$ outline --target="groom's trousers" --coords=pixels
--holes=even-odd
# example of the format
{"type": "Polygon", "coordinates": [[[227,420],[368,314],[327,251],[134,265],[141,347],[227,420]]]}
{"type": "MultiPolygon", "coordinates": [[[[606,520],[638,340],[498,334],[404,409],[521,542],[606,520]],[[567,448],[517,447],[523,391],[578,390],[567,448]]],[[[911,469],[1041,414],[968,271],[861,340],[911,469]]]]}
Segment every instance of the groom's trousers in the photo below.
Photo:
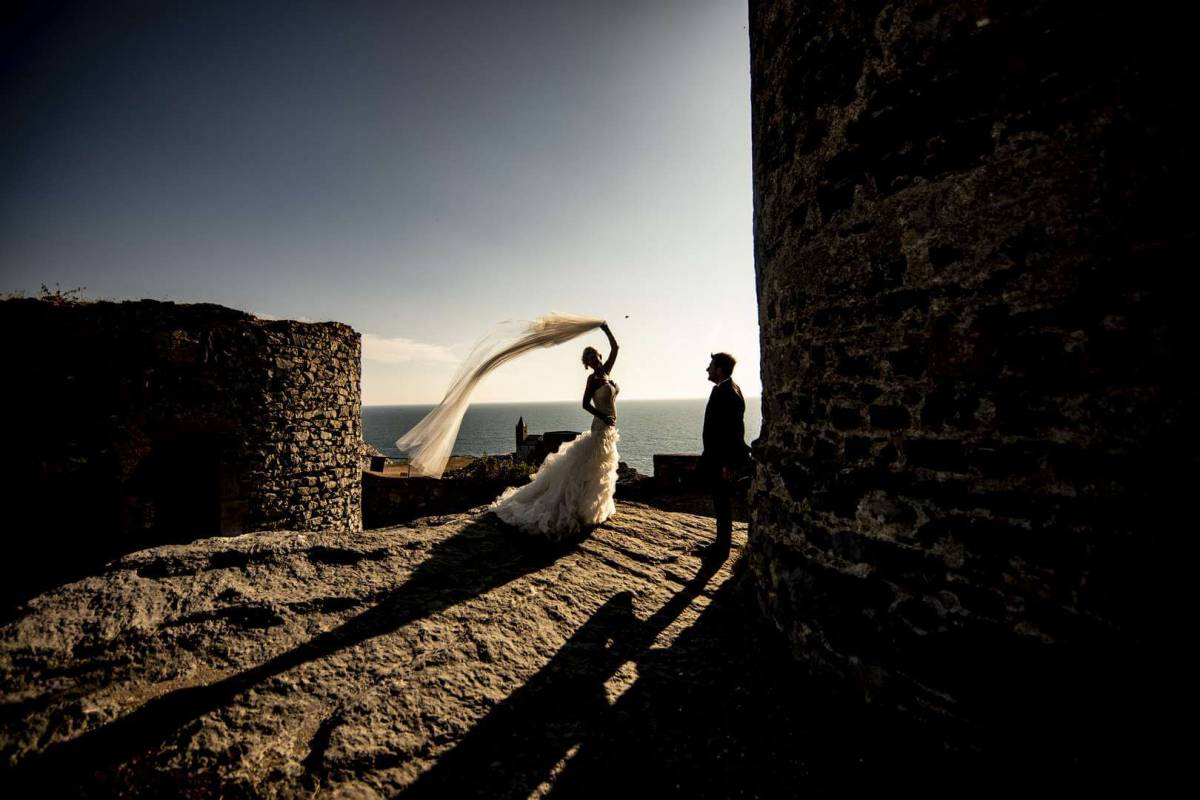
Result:
{"type": "Polygon", "coordinates": [[[732,482],[724,480],[719,473],[712,478],[711,493],[716,521],[716,546],[727,549],[731,546],[732,534],[732,499],[733,487],[732,482]]]}

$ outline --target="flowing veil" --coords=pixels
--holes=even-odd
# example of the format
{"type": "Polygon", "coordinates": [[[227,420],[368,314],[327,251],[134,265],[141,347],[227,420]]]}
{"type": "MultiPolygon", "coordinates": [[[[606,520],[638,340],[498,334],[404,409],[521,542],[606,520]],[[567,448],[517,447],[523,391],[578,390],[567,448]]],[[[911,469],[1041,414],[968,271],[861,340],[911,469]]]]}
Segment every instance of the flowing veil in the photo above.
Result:
{"type": "Polygon", "coordinates": [[[511,322],[503,323],[479,341],[460,367],[440,403],[415,426],[396,441],[396,446],[408,454],[413,474],[440,478],[448,461],[472,392],[484,377],[499,366],[533,349],[562,344],[602,325],[604,320],[556,312],[552,312],[530,322],[511,322]]]}

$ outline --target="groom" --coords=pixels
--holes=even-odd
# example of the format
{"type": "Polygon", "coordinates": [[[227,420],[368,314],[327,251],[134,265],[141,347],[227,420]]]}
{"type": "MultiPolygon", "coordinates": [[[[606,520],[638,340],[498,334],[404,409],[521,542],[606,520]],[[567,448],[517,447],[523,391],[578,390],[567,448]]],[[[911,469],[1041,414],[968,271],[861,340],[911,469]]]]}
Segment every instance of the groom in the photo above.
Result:
{"type": "Polygon", "coordinates": [[[745,402],[741,391],[731,377],[736,361],[732,355],[725,353],[714,353],[707,369],[708,379],[715,384],[706,407],[703,428],[703,451],[700,462],[700,472],[710,489],[716,520],[716,540],[707,551],[711,555],[721,557],[727,556],[731,545],[732,527],[732,497],[735,480],[750,465],[749,450],[744,441],[744,420],[745,402]]]}

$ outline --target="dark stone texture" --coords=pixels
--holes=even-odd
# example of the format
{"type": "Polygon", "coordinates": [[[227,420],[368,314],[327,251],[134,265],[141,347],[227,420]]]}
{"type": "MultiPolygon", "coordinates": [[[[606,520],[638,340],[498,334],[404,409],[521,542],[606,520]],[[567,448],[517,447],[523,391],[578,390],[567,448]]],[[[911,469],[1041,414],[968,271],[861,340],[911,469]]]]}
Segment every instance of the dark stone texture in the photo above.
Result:
{"type": "Polygon", "coordinates": [[[39,530],[38,537],[20,536],[4,570],[5,602],[90,569],[97,562],[146,546],[256,530],[351,531],[361,530],[359,335],[344,324],[261,320],[243,312],[208,304],[177,304],[153,301],[65,303],[18,299],[0,302],[0,337],[19,346],[5,348],[5,373],[15,379],[3,398],[14,429],[3,463],[5,487],[19,500],[8,509],[18,527],[39,530]]]}
{"type": "Polygon", "coordinates": [[[908,427],[912,417],[905,406],[883,405],[872,405],[869,410],[869,414],[872,427],[883,429],[899,429],[908,427]]]}
{"type": "Polygon", "coordinates": [[[927,719],[953,721],[974,737],[1000,736],[1008,723],[1061,731],[1065,757],[1117,732],[1123,713],[1147,707],[1171,684],[1159,678],[1180,590],[1172,555],[1191,515],[1189,478],[1197,474],[1194,355],[1198,339],[1180,267],[1195,260],[1194,201],[1197,168],[1187,111],[1185,31],[1160,14],[1051,2],[999,5],[968,2],[816,3],[750,2],[756,273],[760,310],[764,417],[751,508],[750,560],[762,605],[808,668],[856,682],[865,692],[927,719]]]}

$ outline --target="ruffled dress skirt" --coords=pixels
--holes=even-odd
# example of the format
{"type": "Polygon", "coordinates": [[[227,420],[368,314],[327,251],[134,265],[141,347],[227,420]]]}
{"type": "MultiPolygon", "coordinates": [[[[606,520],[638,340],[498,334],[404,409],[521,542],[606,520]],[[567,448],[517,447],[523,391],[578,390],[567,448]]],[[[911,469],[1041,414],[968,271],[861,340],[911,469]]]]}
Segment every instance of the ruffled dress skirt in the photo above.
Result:
{"type": "Polygon", "coordinates": [[[507,488],[489,507],[505,522],[527,533],[558,541],[605,522],[615,511],[614,495],[617,481],[619,458],[616,446],[619,440],[617,428],[595,418],[590,430],[560,447],[558,452],[549,454],[530,482],[524,486],[507,488]]]}

